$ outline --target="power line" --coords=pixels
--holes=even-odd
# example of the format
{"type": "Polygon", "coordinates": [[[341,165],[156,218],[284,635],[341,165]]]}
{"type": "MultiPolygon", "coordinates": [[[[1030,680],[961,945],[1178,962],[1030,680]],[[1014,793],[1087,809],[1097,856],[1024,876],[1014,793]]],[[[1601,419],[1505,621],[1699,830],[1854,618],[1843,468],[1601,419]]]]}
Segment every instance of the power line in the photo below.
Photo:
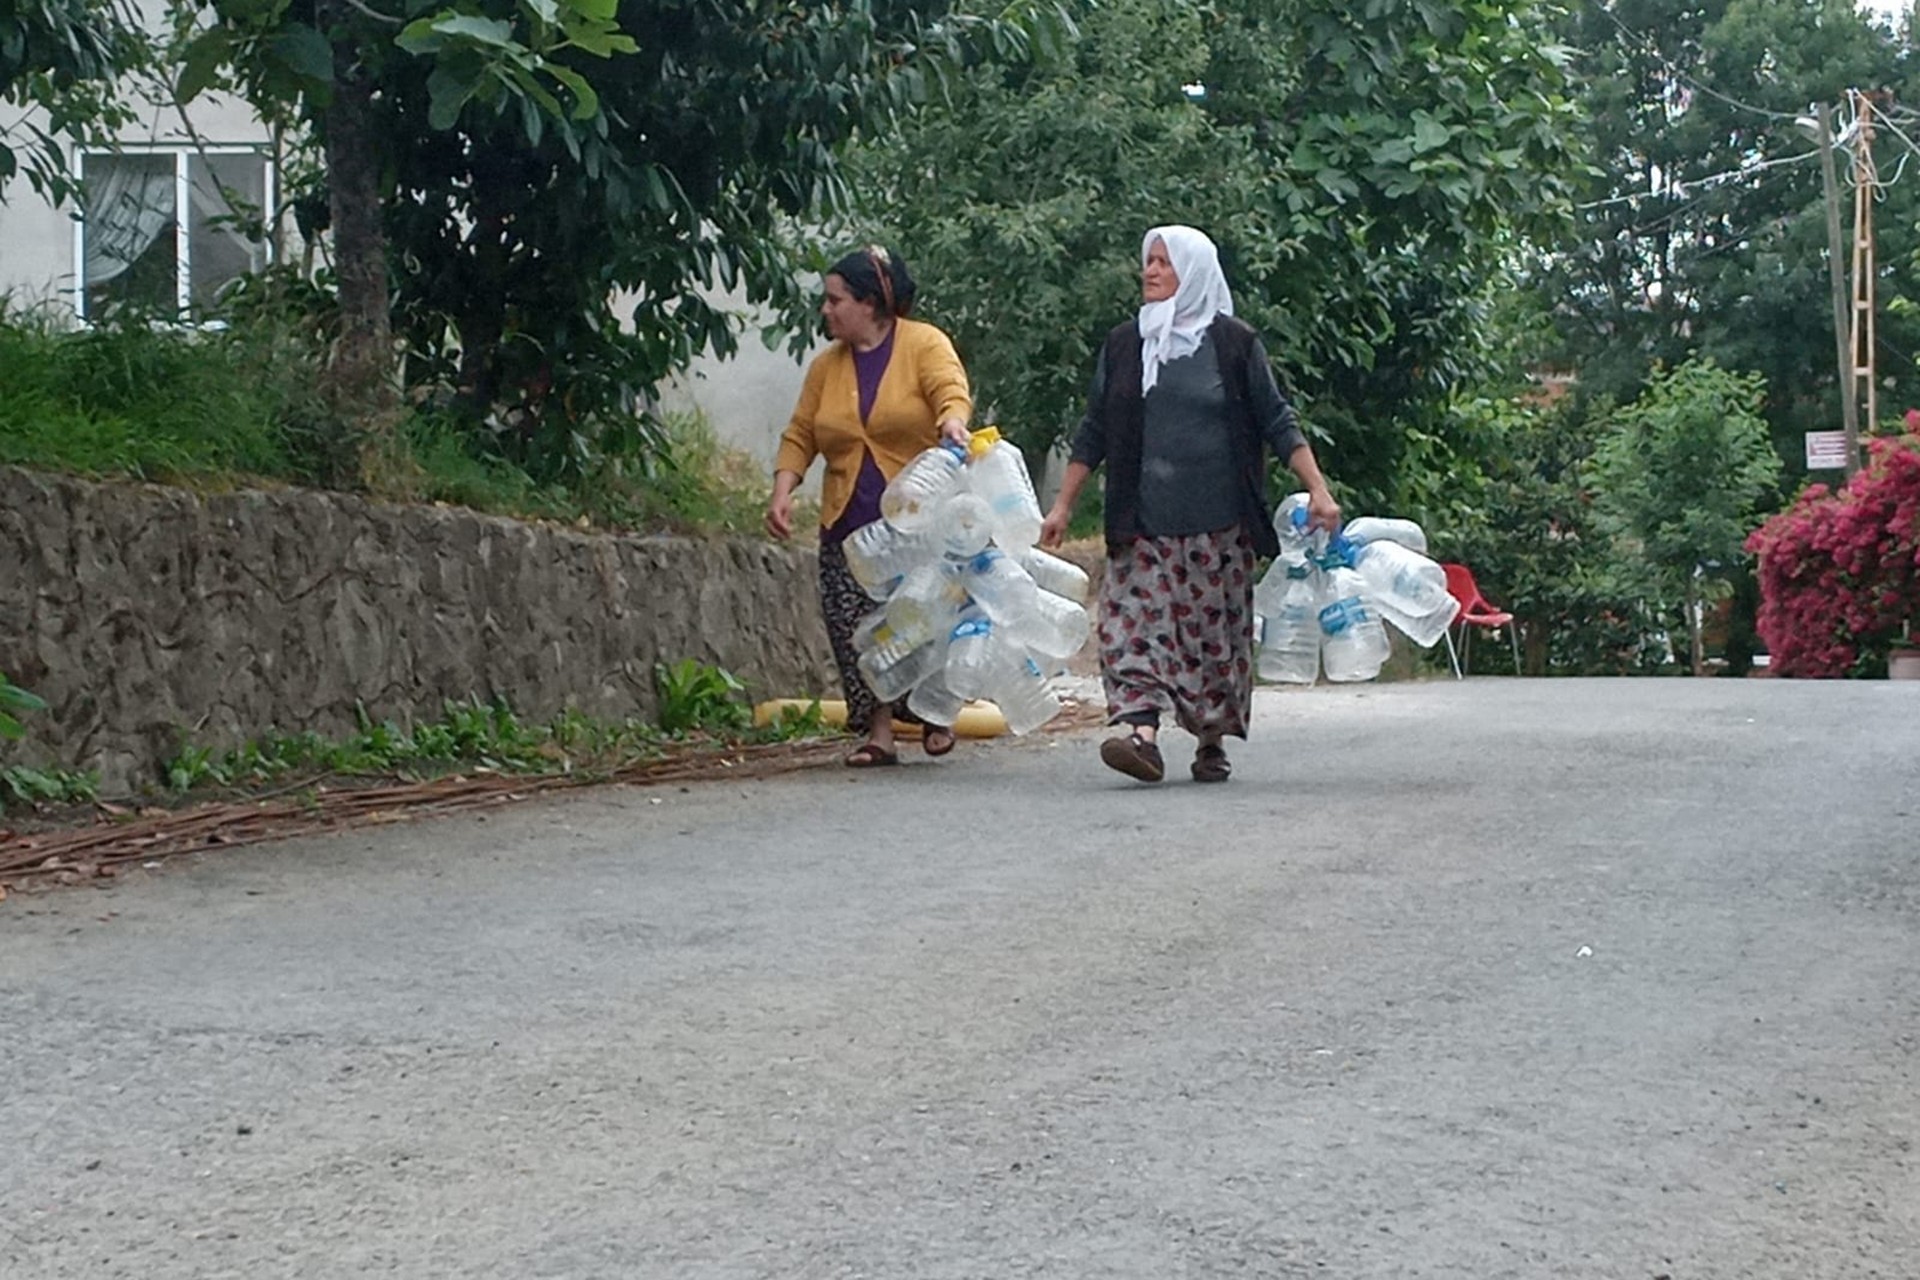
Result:
{"type": "Polygon", "coordinates": [[[1648,36],[1631,28],[1610,9],[1602,7],[1600,11],[1626,36],[1639,44],[1642,51],[1651,55],[1672,78],[1699,92],[1706,94],[1738,109],[1772,120],[1797,121],[1797,113],[1778,111],[1746,103],[1708,85],[1682,70],[1670,60],[1648,36]]]}

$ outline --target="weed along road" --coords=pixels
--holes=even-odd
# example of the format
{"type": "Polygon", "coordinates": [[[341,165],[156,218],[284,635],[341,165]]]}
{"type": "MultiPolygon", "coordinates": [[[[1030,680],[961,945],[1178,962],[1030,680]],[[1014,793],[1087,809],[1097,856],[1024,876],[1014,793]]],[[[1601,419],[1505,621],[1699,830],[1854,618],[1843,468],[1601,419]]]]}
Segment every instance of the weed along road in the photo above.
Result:
{"type": "Polygon", "coordinates": [[[1920,683],[1479,680],[1267,693],[1227,786],[1187,782],[1189,740],[1169,735],[1170,782],[1143,788],[1099,767],[1093,733],[963,747],[945,761],[857,773],[830,766],[768,779],[599,789],[487,812],[207,854],[94,889],[17,894],[0,911],[0,1273],[10,1277],[872,1277],[876,1280],[1001,1277],[1888,1277],[1920,1275],[1920,683]]]}

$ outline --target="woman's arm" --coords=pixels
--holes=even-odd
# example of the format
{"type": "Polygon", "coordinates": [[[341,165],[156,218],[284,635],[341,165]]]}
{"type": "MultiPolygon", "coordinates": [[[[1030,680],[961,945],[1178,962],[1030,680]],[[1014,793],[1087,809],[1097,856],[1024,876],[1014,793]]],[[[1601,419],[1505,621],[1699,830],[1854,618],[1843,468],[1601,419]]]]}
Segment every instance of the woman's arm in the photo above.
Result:
{"type": "Polygon", "coordinates": [[[1040,540],[1042,547],[1057,547],[1062,541],[1080,491],[1092,472],[1092,468],[1081,461],[1070,461],[1066,468],[1060,490],[1052,507],[1043,522],[1040,540]]]}
{"type": "Polygon", "coordinates": [[[973,410],[969,381],[964,367],[947,335],[935,326],[923,326],[931,335],[918,362],[921,395],[932,409],[941,438],[964,446],[969,438],[968,426],[973,410]]]}
{"type": "Polygon", "coordinates": [[[792,497],[817,454],[815,423],[822,394],[823,370],[819,357],[808,368],[798,401],[782,436],[775,463],[774,483],[765,518],[765,527],[773,538],[784,540],[792,534],[792,497]]]}

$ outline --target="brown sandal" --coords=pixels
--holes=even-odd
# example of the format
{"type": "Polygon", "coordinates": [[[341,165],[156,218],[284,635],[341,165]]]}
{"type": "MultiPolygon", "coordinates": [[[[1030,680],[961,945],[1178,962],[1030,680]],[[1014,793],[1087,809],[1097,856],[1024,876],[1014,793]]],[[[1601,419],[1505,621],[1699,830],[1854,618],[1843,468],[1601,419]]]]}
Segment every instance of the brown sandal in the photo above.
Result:
{"type": "Polygon", "coordinates": [[[1196,782],[1207,783],[1217,783],[1229,780],[1231,773],[1231,765],[1222,746],[1216,743],[1200,745],[1191,766],[1191,775],[1196,782]]]}
{"type": "Polygon", "coordinates": [[[1136,732],[1124,738],[1116,737],[1103,741],[1100,752],[1102,761],[1109,767],[1143,782],[1154,783],[1162,781],[1165,775],[1164,761],[1156,743],[1146,740],[1136,732]]]}
{"type": "Polygon", "coordinates": [[[870,742],[862,745],[845,757],[843,762],[846,767],[856,769],[896,766],[899,762],[897,754],[870,742]]]}
{"type": "Polygon", "coordinates": [[[941,757],[953,751],[957,742],[956,736],[951,728],[940,726],[929,725],[924,728],[922,739],[922,746],[925,754],[930,757],[941,757]]]}

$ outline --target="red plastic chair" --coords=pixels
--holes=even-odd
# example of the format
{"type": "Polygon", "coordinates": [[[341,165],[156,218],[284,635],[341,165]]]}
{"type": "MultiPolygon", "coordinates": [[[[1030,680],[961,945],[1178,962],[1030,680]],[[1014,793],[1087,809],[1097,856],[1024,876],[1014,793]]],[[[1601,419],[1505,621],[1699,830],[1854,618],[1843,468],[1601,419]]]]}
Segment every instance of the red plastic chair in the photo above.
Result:
{"type": "Polygon", "coordinates": [[[1461,655],[1468,652],[1469,628],[1480,627],[1491,631],[1506,627],[1512,647],[1515,675],[1521,674],[1522,668],[1513,613],[1499,609],[1482,594],[1469,567],[1456,563],[1444,563],[1443,568],[1449,593],[1460,603],[1461,611],[1455,620],[1460,629],[1461,647],[1456,654],[1451,630],[1447,636],[1450,654],[1457,679],[1463,676],[1461,655]]]}

